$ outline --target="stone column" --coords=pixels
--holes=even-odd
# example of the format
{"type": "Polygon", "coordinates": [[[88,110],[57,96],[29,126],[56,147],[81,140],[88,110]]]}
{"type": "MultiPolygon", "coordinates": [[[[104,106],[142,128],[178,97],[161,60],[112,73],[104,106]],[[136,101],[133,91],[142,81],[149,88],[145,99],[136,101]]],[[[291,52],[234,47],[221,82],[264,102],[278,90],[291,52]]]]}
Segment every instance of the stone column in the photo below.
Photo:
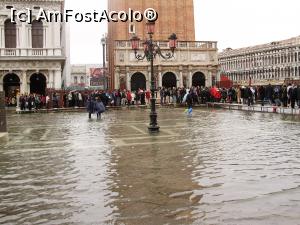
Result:
{"type": "Polygon", "coordinates": [[[183,87],[183,73],[184,72],[180,71],[179,80],[179,87],[183,87]]]}
{"type": "Polygon", "coordinates": [[[54,88],[54,71],[50,70],[49,72],[49,76],[47,86],[47,88],[54,88]]]}
{"type": "Polygon", "coordinates": [[[212,85],[212,71],[208,71],[206,81],[206,85],[207,87],[211,87],[212,85]]]}
{"type": "Polygon", "coordinates": [[[20,26],[19,31],[19,38],[20,46],[18,46],[22,49],[21,52],[21,56],[26,56],[26,49],[24,49],[28,47],[26,41],[27,43],[26,27],[26,23],[22,23],[20,26]]]}
{"type": "Polygon", "coordinates": [[[61,46],[60,33],[60,23],[55,23],[55,21],[52,25],[54,26],[53,31],[54,29],[54,45],[53,47],[55,48],[54,55],[57,56],[61,56],[61,49],[60,51],[61,46]]]}
{"type": "Polygon", "coordinates": [[[47,28],[44,24],[43,31],[43,39],[44,37],[43,43],[43,47],[46,48],[47,48],[48,44],[47,46],[47,28]]]}
{"type": "Polygon", "coordinates": [[[191,88],[192,86],[192,73],[190,70],[188,77],[188,88],[191,88]]]}
{"type": "Polygon", "coordinates": [[[30,32],[31,28],[31,25],[27,24],[25,24],[25,31],[24,35],[26,36],[25,41],[25,47],[27,48],[31,48],[32,46],[31,42],[32,42],[31,38],[32,40],[31,30],[30,32]]]}
{"type": "Polygon", "coordinates": [[[22,33],[22,28],[21,24],[16,24],[16,48],[21,48],[22,40],[21,41],[22,37],[22,35],[21,31],[22,33]]]}
{"type": "MultiPolygon", "coordinates": [[[[43,30],[44,34],[44,42],[43,44],[45,48],[49,48],[52,49],[54,47],[53,42],[53,38],[55,37],[53,37],[55,33],[53,31],[53,24],[51,23],[45,23],[44,25],[43,23],[44,32],[43,30]]],[[[49,56],[53,56],[54,54],[54,52],[52,51],[48,51],[47,54],[49,56]]]]}
{"type": "Polygon", "coordinates": [[[27,75],[25,69],[23,72],[22,70],[21,81],[20,94],[24,94],[28,92],[27,89],[27,75]]]}
{"type": "Polygon", "coordinates": [[[131,91],[131,87],[130,74],[131,73],[127,72],[126,77],[126,89],[131,91]]]}
{"type": "Polygon", "coordinates": [[[162,87],[162,72],[159,72],[158,75],[158,87],[162,87]]]}
{"type": "Polygon", "coordinates": [[[1,138],[5,135],[7,135],[7,125],[6,118],[5,101],[5,96],[4,92],[0,92],[0,138],[1,138]]]}
{"type": "Polygon", "coordinates": [[[52,24],[54,27],[54,33],[55,31],[54,40],[54,46],[55,48],[59,48],[61,47],[60,36],[60,23],[54,23],[52,24]]]}
{"type": "Polygon", "coordinates": [[[295,73],[297,72],[295,67],[293,65],[293,75],[295,78],[297,74],[295,73]]]}
{"type": "Polygon", "coordinates": [[[62,80],[62,72],[60,68],[59,70],[55,70],[54,73],[54,88],[59,90],[60,88],[61,90],[62,80]]]}
{"type": "Polygon", "coordinates": [[[29,75],[28,83],[26,78],[26,80],[24,86],[25,84],[25,89],[27,94],[31,93],[30,92],[30,79],[33,74],[32,75],[32,70],[30,74],[29,75]]]}
{"type": "Polygon", "coordinates": [[[0,48],[4,48],[5,46],[5,38],[4,29],[4,25],[2,24],[0,24],[0,48]]]}
{"type": "Polygon", "coordinates": [[[114,89],[119,89],[120,87],[120,74],[118,70],[116,70],[115,73],[115,85],[114,89]]]}

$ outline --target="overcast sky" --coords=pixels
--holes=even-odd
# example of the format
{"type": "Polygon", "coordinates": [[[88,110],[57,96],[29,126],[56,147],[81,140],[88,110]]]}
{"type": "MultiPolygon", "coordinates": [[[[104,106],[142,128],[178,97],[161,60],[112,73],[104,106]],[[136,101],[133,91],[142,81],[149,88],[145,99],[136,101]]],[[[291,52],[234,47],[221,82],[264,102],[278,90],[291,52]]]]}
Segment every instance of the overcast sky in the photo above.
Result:
{"type": "MultiPolygon", "coordinates": [[[[227,47],[236,48],[276,41],[300,35],[299,24],[300,20],[299,18],[300,0],[194,0],[195,12],[196,40],[200,41],[218,41],[218,45],[219,51],[227,47]]],[[[107,24],[103,22],[101,23],[70,23],[71,29],[71,63],[97,64],[102,62],[102,48],[100,44],[101,37],[107,30],[107,24]]],[[[96,10],[100,12],[107,8],[106,0],[86,0],[82,1],[66,0],[66,9],[71,9],[84,12],[96,10]]]]}

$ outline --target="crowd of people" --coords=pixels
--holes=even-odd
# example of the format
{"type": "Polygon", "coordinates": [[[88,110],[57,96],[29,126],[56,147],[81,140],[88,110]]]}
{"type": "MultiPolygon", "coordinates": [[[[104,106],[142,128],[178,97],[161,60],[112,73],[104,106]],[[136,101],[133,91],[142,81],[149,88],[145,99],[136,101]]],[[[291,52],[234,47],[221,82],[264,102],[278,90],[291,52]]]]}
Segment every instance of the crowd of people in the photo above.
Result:
{"type": "Polygon", "coordinates": [[[5,105],[8,107],[12,107],[17,105],[17,100],[15,96],[8,96],[10,97],[5,97],[5,105]]]}
{"type": "Polygon", "coordinates": [[[45,108],[49,102],[49,96],[34,94],[26,95],[28,94],[22,94],[19,98],[19,104],[20,110],[25,111],[23,110],[28,110],[30,111],[34,109],[34,110],[38,110],[42,108],[45,108]]]}
{"type": "Polygon", "coordinates": [[[47,109],[52,108],[56,108],[81,107],[85,107],[87,100],[87,99],[89,95],[78,92],[72,92],[64,93],[61,97],[61,95],[55,92],[50,95],[50,94],[43,95],[37,94],[23,94],[19,96],[16,100],[16,101],[15,105],[13,105],[7,104],[8,107],[13,106],[17,106],[17,99],[19,104],[18,105],[21,111],[27,110],[31,111],[32,110],[47,109]],[[62,102],[61,100],[62,97],[62,102]]]}
{"type": "MultiPolygon", "coordinates": [[[[208,102],[213,102],[232,103],[252,105],[255,104],[260,104],[263,106],[267,104],[285,107],[295,108],[296,106],[300,107],[300,86],[293,84],[287,84],[289,85],[275,86],[270,85],[264,86],[245,86],[225,88],[220,88],[214,87],[210,88],[204,87],[193,87],[188,89],[183,87],[177,88],[158,88],[155,94],[157,104],[164,105],[175,104],[173,105],[187,104],[184,100],[185,96],[189,94],[192,101],[192,105],[205,104],[208,102]]],[[[105,107],[110,106],[150,105],[151,94],[150,90],[139,89],[135,91],[123,90],[106,91],[108,92],[101,91],[85,92],[73,91],[61,93],[52,93],[51,96],[47,95],[31,94],[23,94],[16,98],[6,98],[6,102],[7,106],[14,106],[18,103],[20,110],[35,110],[51,108],[87,107],[90,99],[99,99],[103,103],[105,107]]]]}
{"type": "Polygon", "coordinates": [[[255,87],[252,86],[232,88],[226,89],[224,88],[220,90],[220,101],[223,102],[231,103],[235,102],[239,104],[243,104],[252,105],[256,103],[264,106],[266,103],[270,105],[275,106],[290,107],[294,109],[297,105],[300,109],[300,85],[291,84],[279,86],[280,85],[274,86],[270,85],[265,86],[261,86],[255,87]]]}

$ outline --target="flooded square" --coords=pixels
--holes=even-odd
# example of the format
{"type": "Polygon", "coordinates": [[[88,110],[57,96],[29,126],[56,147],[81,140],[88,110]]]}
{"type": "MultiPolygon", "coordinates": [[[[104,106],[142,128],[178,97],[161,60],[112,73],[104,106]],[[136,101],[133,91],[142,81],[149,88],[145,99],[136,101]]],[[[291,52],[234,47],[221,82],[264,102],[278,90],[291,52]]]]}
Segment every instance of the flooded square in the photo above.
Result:
{"type": "Polygon", "coordinates": [[[195,109],[191,117],[186,116],[183,109],[158,109],[158,121],[162,131],[158,135],[148,134],[149,110],[134,110],[106,111],[101,120],[89,119],[86,113],[67,113],[8,115],[9,142],[0,142],[0,224],[154,224],[190,224],[263,225],[267,224],[290,225],[299,223],[300,199],[300,120],[295,117],[288,117],[281,115],[234,111],[195,109]]]}

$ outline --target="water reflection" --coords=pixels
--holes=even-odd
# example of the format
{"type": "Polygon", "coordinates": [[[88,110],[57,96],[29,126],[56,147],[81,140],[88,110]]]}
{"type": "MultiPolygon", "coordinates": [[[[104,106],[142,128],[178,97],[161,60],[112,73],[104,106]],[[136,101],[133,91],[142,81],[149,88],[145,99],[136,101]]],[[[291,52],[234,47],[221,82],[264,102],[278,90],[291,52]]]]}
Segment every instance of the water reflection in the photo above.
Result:
{"type": "Polygon", "coordinates": [[[300,151],[299,134],[300,118],[273,114],[216,110],[194,110],[193,117],[186,117],[181,109],[165,109],[159,111],[160,135],[150,137],[147,132],[148,112],[142,110],[132,111],[111,111],[103,116],[103,121],[88,120],[86,114],[50,114],[40,115],[37,122],[37,115],[9,115],[10,142],[0,144],[0,224],[163,224],[294,224],[300,222],[300,151]]]}
{"type": "Polygon", "coordinates": [[[179,149],[173,147],[172,143],[159,146],[155,144],[143,147],[137,146],[133,146],[130,148],[114,148],[115,156],[113,163],[116,174],[112,179],[115,181],[112,190],[119,195],[110,203],[118,209],[114,212],[116,217],[115,222],[118,223],[122,222],[126,224],[164,224],[168,223],[175,224],[190,224],[194,221],[193,216],[194,207],[200,200],[199,196],[195,196],[193,190],[198,189],[197,183],[191,180],[192,167],[190,167],[190,158],[185,158],[185,149],[179,149]]]}

